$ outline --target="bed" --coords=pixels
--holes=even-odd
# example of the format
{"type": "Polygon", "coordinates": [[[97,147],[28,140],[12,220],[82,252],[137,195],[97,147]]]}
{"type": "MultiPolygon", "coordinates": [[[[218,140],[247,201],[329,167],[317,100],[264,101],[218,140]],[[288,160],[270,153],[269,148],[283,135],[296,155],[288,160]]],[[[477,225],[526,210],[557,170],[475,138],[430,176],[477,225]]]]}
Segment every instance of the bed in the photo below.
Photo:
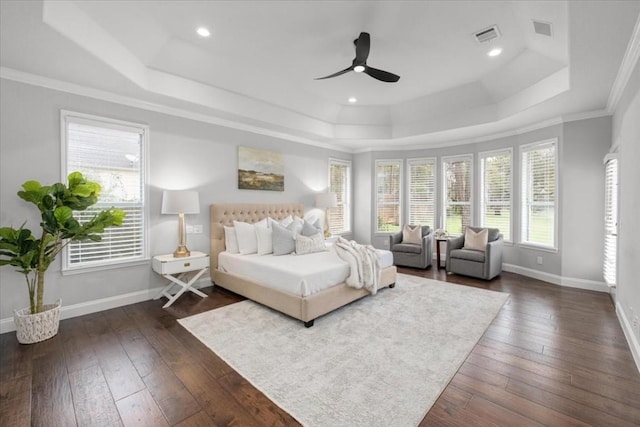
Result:
{"type": "MultiPolygon", "coordinates": [[[[342,282],[322,290],[301,293],[267,286],[258,280],[252,279],[236,274],[219,270],[219,256],[225,249],[224,226],[232,226],[234,220],[250,223],[255,223],[268,216],[279,221],[290,215],[304,217],[304,206],[300,204],[213,204],[210,208],[211,251],[210,262],[211,279],[214,284],[302,321],[307,328],[313,326],[315,319],[338,308],[370,294],[367,290],[351,288],[342,282]]],[[[381,270],[379,288],[394,287],[397,273],[395,266],[391,265],[381,270]]]]}

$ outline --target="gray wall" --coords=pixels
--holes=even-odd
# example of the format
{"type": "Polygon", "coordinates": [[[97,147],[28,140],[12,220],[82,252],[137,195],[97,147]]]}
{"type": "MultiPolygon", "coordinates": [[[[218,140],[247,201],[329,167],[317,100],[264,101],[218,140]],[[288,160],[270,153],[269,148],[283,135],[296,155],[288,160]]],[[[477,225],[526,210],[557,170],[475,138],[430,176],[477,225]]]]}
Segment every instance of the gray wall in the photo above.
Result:
{"type": "MultiPolygon", "coordinates": [[[[634,317],[640,317],[640,281],[638,277],[640,257],[640,144],[640,63],[638,63],[619,103],[613,119],[613,145],[618,147],[619,159],[619,213],[617,290],[616,294],[618,304],[627,320],[631,325],[634,317]]],[[[636,346],[640,341],[640,327],[635,330],[636,338],[636,346]]],[[[636,348],[636,356],[640,358],[640,348],[636,348]]]]}
{"type": "MultiPolygon", "coordinates": [[[[201,214],[187,216],[187,224],[204,224],[204,234],[188,234],[188,247],[193,250],[209,252],[209,204],[214,203],[241,202],[270,203],[304,203],[308,210],[313,209],[314,193],[326,190],[328,177],[328,157],[351,159],[351,154],[306,145],[175,117],[2,79],[0,89],[0,225],[18,227],[27,217],[32,228],[37,227],[39,219],[34,207],[24,202],[15,195],[24,181],[32,179],[45,183],[61,181],[60,109],[63,109],[150,125],[149,169],[150,237],[150,255],[172,252],[177,245],[177,218],[160,214],[161,197],[163,189],[195,189],[200,192],[201,214]],[[285,153],[285,192],[237,190],[237,148],[240,144],[285,153]]],[[[58,259],[47,274],[46,301],[51,302],[61,297],[65,306],[155,288],[165,282],[151,271],[150,263],[107,270],[63,276],[60,272],[61,263],[58,259]]],[[[11,317],[12,310],[28,306],[28,296],[23,277],[7,266],[0,269],[0,319],[11,317]]]]}
{"type": "MultiPolygon", "coordinates": [[[[479,222],[480,213],[477,207],[479,198],[479,153],[511,147],[513,151],[513,223],[512,238],[517,242],[520,224],[519,149],[521,145],[554,138],[558,140],[558,252],[522,246],[515,243],[505,245],[504,256],[505,263],[562,277],[602,282],[602,268],[603,236],[602,225],[604,198],[604,174],[602,160],[610,145],[611,117],[603,117],[551,126],[525,133],[482,142],[434,149],[421,149],[406,151],[375,151],[369,160],[363,153],[354,156],[359,165],[368,161],[368,169],[374,178],[375,159],[407,159],[425,157],[437,157],[437,211],[435,229],[442,225],[442,198],[441,161],[443,156],[472,153],[474,157],[474,222],[479,222]],[[537,265],[537,257],[542,257],[543,265],[537,265]]],[[[370,195],[368,216],[370,223],[369,232],[373,246],[384,248],[388,245],[388,234],[375,232],[375,200],[370,195]]],[[[403,217],[407,221],[406,196],[403,217]]],[[[358,212],[358,216],[364,216],[365,212],[358,212]]],[[[406,160],[403,168],[406,176],[406,160]]],[[[372,194],[375,190],[371,182],[372,194]]],[[[364,238],[358,233],[357,238],[364,238]]]]}

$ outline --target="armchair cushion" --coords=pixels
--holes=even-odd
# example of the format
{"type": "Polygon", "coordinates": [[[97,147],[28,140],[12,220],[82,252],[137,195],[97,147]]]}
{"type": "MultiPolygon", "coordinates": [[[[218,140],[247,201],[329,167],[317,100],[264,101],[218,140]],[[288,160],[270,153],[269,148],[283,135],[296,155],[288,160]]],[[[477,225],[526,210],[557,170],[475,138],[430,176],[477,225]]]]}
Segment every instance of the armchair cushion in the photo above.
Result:
{"type": "Polygon", "coordinates": [[[403,242],[404,243],[399,243],[394,245],[393,247],[393,251],[399,252],[412,253],[420,254],[422,251],[422,244],[405,243],[403,242]]]}
{"type": "Polygon", "coordinates": [[[467,227],[465,231],[464,248],[465,249],[480,251],[484,252],[486,246],[488,242],[488,229],[483,229],[477,232],[472,229],[467,227]]]}
{"type": "Polygon", "coordinates": [[[416,225],[416,226],[405,224],[402,231],[402,243],[414,244],[419,245],[421,244],[422,236],[422,227],[416,225]]]}
{"type": "Polygon", "coordinates": [[[463,249],[455,249],[457,250],[452,250],[450,256],[453,258],[461,259],[478,262],[484,262],[486,257],[484,250],[482,251],[463,249]]]}

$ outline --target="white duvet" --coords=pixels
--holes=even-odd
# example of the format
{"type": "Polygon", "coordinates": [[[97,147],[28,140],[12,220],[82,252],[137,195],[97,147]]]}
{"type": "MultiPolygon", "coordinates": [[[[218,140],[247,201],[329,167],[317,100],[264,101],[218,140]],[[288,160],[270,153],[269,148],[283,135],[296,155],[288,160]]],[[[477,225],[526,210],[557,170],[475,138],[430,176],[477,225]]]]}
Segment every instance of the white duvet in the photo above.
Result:
{"type": "MultiPolygon", "coordinates": [[[[350,273],[349,265],[339,257],[331,247],[328,251],[299,255],[294,254],[281,256],[253,254],[249,255],[231,254],[225,251],[220,253],[218,257],[218,270],[234,274],[269,287],[301,296],[308,296],[338,284],[345,281],[350,273]]],[[[378,250],[381,269],[393,264],[392,253],[378,250]]]]}

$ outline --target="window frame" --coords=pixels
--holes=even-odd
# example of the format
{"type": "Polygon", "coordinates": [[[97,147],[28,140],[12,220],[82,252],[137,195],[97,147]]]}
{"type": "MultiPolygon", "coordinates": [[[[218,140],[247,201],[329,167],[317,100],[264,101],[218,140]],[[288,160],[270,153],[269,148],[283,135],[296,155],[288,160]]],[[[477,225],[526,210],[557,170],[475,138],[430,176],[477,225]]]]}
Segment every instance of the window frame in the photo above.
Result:
{"type": "MultiPolygon", "coordinates": [[[[447,208],[448,190],[447,186],[448,182],[446,176],[447,170],[445,166],[446,162],[463,159],[469,160],[470,168],[469,174],[470,180],[470,195],[468,203],[470,207],[470,218],[471,224],[473,226],[475,209],[474,205],[475,200],[474,193],[474,153],[469,153],[465,154],[446,156],[442,156],[440,161],[442,182],[441,181],[442,195],[441,228],[445,230],[449,233],[449,236],[458,236],[458,234],[453,234],[447,228],[446,220],[447,216],[447,208]]],[[[461,236],[465,232],[464,227],[461,231],[461,236]]]]}
{"type": "Polygon", "coordinates": [[[555,137],[519,146],[519,161],[520,169],[519,173],[520,185],[520,194],[519,209],[520,223],[518,235],[518,245],[525,248],[529,248],[557,253],[558,251],[558,229],[559,207],[559,170],[558,166],[559,158],[559,147],[558,138],[555,137]],[[525,184],[529,182],[525,174],[527,170],[524,159],[524,154],[538,149],[542,149],[553,144],[555,150],[554,159],[554,173],[555,177],[554,182],[554,228],[553,232],[554,240],[554,245],[547,245],[523,240],[524,236],[523,229],[525,225],[525,214],[527,211],[526,199],[529,188],[525,188],[525,184]]]}
{"type": "Polygon", "coordinates": [[[374,182],[375,188],[374,192],[375,198],[375,235],[387,235],[396,233],[402,230],[403,210],[403,198],[404,194],[403,175],[403,159],[375,159],[375,178],[374,182]],[[399,168],[399,190],[398,211],[399,225],[400,229],[397,231],[380,231],[378,228],[378,209],[379,205],[378,194],[378,186],[379,182],[378,173],[378,166],[382,164],[397,164],[399,168]]]}
{"type": "Polygon", "coordinates": [[[427,224],[420,224],[423,225],[428,225],[432,229],[436,229],[437,213],[437,204],[438,200],[437,196],[438,182],[437,159],[436,157],[421,157],[419,158],[410,158],[406,159],[407,166],[406,181],[407,196],[406,201],[407,223],[414,225],[411,220],[411,209],[412,205],[411,194],[411,186],[412,182],[411,177],[411,166],[415,164],[420,165],[431,164],[433,168],[433,197],[432,206],[433,216],[431,219],[431,223],[427,224]]]}
{"type": "Polygon", "coordinates": [[[329,158],[328,167],[328,189],[331,193],[331,169],[332,165],[337,165],[346,167],[345,186],[345,193],[342,198],[343,202],[345,217],[343,225],[344,226],[343,230],[337,231],[330,230],[333,235],[346,235],[352,233],[352,205],[352,161],[338,158],[329,158]]]}
{"type": "Polygon", "coordinates": [[[514,234],[514,167],[513,147],[507,147],[505,148],[480,152],[478,155],[478,161],[479,177],[480,181],[479,186],[479,223],[481,227],[485,227],[485,211],[484,207],[485,203],[485,197],[484,186],[485,182],[484,169],[484,161],[486,158],[506,154],[510,155],[510,169],[509,182],[510,196],[508,206],[510,210],[509,229],[509,239],[504,239],[505,243],[512,243],[515,241],[514,234]]]}
{"type": "Polygon", "coordinates": [[[604,222],[603,226],[604,236],[603,261],[603,278],[608,287],[612,287],[617,286],[618,280],[618,256],[619,252],[618,247],[619,221],[619,175],[620,169],[618,153],[614,152],[606,155],[603,161],[605,169],[605,185],[604,222]],[[613,214],[614,218],[613,233],[609,233],[610,214],[613,214]],[[611,175],[614,182],[610,182],[609,174],[611,175]],[[610,173],[610,167],[616,168],[610,173]]]}
{"type": "Polygon", "coordinates": [[[149,230],[150,226],[149,201],[149,154],[149,126],[142,124],[61,109],[60,115],[61,147],[61,162],[62,182],[66,182],[69,171],[67,160],[68,146],[68,136],[67,127],[70,122],[111,129],[139,133],[141,138],[141,146],[140,172],[142,176],[142,210],[143,226],[142,255],[133,259],[100,261],[95,263],[73,266],[69,265],[69,255],[67,246],[63,249],[61,274],[67,275],[118,268],[134,265],[148,264],[150,259],[149,230]]]}

